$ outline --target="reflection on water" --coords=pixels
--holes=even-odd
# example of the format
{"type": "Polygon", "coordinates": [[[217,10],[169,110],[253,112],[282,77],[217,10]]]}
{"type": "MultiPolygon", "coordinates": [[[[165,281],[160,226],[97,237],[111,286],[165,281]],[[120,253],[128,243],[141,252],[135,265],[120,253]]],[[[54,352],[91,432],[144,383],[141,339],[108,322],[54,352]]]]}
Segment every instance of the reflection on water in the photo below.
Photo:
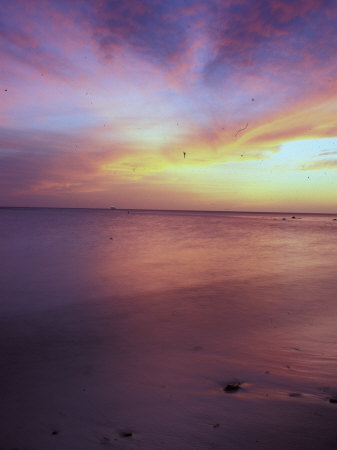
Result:
{"type": "Polygon", "coordinates": [[[301,284],[305,279],[314,277],[318,280],[328,280],[333,273],[337,258],[337,244],[336,225],[329,216],[305,216],[300,220],[281,221],[281,216],[274,215],[190,214],[142,214],[97,210],[2,210],[1,214],[2,238],[2,249],[6,258],[7,276],[15,276],[15,284],[20,283],[25,288],[31,288],[28,283],[55,283],[56,288],[61,284],[80,288],[83,283],[107,295],[146,292],[218,283],[238,282],[244,283],[251,279],[261,285],[273,282],[296,284],[301,284]]]}
{"type": "MultiPolygon", "coordinates": [[[[315,404],[319,413],[337,393],[336,372],[336,312],[337,222],[330,216],[301,215],[299,219],[277,214],[174,213],[133,211],[13,209],[0,211],[2,261],[0,269],[5,359],[9,365],[15,360],[29,390],[21,387],[26,400],[38,389],[33,380],[44,371],[53,380],[52,373],[59,373],[54,388],[68,393],[68,399],[61,393],[53,399],[58,408],[74,408],[80,394],[69,395],[70,381],[91,387],[90,401],[104,417],[110,414],[110,427],[137,426],[146,435],[154,427],[168,433],[170,427],[190,436],[205,425],[205,432],[180,448],[198,448],[196,442],[208,442],[209,421],[229,427],[239,418],[245,426],[258,428],[254,409],[258,407],[265,421],[276,422],[280,402],[295,408],[299,416],[307,414],[305,404],[315,404]],[[239,393],[224,397],[223,384],[237,378],[242,384],[239,393]],[[244,412],[239,407],[239,400],[245,402],[244,412]]],[[[176,448],[177,442],[161,447],[147,435],[147,439],[138,441],[137,448],[176,448]]],[[[23,379],[14,371],[7,375],[20,386],[23,379]]],[[[39,384],[39,392],[49,392],[50,380],[39,384]]],[[[202,448],[224,448],[216,441],[202,448]]],[[[234,437],[228,448],[241,448],[234,437]]],[[[309,439],[322,443],[318,434],[309,439]]],[[[309,443],[297,448],[311,448],[309,443]]],[[[255,448],[252,443],[244,448],[255,448]]]]}

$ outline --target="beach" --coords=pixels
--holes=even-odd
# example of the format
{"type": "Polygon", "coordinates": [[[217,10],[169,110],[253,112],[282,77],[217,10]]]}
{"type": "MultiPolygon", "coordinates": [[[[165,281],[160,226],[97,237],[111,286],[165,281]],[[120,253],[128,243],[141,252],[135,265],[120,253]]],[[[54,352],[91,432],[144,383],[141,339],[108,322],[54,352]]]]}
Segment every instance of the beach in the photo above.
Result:
{"type": "Polygon", "coordinates": [[[0,210],[1,244],[1,352],[2,368],[0,378],[2,406],[0,450],[98,449],[102,448],[159,450],[230,449],[336,449],[337,394],[336,361],[337,222],[330,215],[129,211],[12,208],[0,210]]]}

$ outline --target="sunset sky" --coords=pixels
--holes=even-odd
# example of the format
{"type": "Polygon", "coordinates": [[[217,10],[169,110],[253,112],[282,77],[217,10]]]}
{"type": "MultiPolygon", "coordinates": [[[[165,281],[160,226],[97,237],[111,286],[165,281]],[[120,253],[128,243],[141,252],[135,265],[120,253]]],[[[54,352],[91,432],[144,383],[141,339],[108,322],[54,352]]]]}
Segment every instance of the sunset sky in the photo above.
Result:
{"type": "Polygon", "coordinates": [[[318,0],[83,0],[3,0],[0,24],[0,206],[100,207],[222,210],[322,212],[337,213],[337,2],[318,0]]]}

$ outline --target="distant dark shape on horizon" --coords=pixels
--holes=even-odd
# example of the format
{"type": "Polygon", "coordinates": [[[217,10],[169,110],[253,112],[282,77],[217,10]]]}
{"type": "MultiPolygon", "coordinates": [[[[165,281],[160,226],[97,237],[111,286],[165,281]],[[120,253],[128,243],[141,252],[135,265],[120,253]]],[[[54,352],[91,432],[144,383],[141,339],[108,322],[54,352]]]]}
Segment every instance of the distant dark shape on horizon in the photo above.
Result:
{"type": "Polygon", "coordinates": [[[186,152],[183,152],[184,160],[186,156],[186,152]]]}

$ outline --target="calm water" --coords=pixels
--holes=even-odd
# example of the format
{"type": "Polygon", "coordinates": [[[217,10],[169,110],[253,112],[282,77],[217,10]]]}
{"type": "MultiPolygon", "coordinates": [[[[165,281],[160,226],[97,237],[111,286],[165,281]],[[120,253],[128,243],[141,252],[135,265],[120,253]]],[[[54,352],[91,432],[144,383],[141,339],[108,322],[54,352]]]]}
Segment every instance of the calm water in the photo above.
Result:
{"type": "Polygon", "coordinates": [[[104,442],[117,448],[164,449],[230,448],[333,448],[337,405],[328,402],[337,394],[337,326],[337,223],[332,216],[306,215],[253,214],[125,211],[48,209],[1,209],[0,213],[1,349],[5,369],[0,380],[6,387],[4,404],[8,412],[2,435],[7,448],[26,445],[30,448],[97,448],[104,442]],[[243,387],[233,395],[225,394],[222,387],[236,379],[243,387]],[[119,432],[132,429],[132,439],[123,439],[119,432]],[[55,427],[59,433],[57,447],[50,434],[55,427]]]}

